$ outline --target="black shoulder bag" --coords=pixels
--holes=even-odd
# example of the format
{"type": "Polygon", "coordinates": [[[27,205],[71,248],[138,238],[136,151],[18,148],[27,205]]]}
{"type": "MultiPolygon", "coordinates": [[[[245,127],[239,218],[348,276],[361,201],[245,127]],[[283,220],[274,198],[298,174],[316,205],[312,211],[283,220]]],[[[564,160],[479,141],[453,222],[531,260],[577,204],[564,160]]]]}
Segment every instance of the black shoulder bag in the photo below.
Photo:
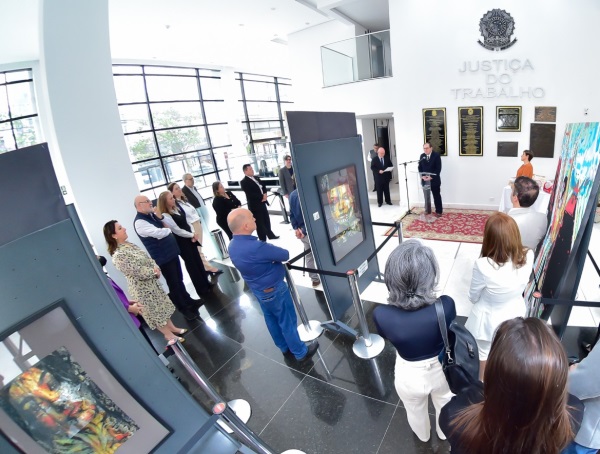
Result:
{"type": "Polygon", "coordinates": [[[479,361],[477,344],[472,334],[462,325],[453,320],[447,330],[445,315],[442,302],[439,298],[435,304],[438,322],[444,343],[444,350],[440,356],[440,361],[450,389],[455,394],[457,394],[473,384],[478,382],[479,372],[479,361]]]}

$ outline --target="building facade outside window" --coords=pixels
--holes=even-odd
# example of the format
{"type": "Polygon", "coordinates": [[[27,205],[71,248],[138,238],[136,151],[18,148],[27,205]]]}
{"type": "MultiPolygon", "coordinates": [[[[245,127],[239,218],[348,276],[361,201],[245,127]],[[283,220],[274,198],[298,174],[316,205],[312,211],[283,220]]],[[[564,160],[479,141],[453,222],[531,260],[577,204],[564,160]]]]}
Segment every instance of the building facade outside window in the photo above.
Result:
{"type": "Polygon", "coordinates": [[[0,72],[0,153],[30,146],[42,142],[40,126],[33,82],[32,69],[29,68],[0,72]]]}

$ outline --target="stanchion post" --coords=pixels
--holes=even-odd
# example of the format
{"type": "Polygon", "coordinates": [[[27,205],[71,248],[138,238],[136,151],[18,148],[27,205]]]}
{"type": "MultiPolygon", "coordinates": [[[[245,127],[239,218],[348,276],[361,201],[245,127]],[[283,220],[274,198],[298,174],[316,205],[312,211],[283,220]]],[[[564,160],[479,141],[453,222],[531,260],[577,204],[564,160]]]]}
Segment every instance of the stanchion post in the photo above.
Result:
{"type": "Polygon", "coordinates": [[[354,270],[348,270],[347,275],[353,302],[357,315],[359,323],[360,336],[355,342],[353,346],[353,350],[356,355],[363,359],[369,359],[377,356],[383,349],[385,345],[384,340],[379,335],[370,333],[360,298],[360,295],[356,273],[354,270]]]}
{"type": "Polygon", "coordinates": [[[288,214],[286,210],[284,198],[282,194],[278,191],[277,194],[278,195],[282,213],[283,219],[283,224],[289,224],[290,222],[288,214]]]}
{"type": "Polygon", "coordinates": [[[246,425],[226,402],[222,398],[199,369],[186,351],[178,341],[174,340],[169,343],[176,357],[200,387],[214,403],[213,409],[213,413],[221,415],[231,428],[240,438],[242,442],[260,454],[275,454],[276,452],[261,439],[250,429],[246,425]]]}
{"type": "Polygon", "coordinates": [[[321,323],[315,320],[309,320],[302,304],[289,268],[285,264],[286,281],[287,281],[294,305],[300,317],[302,324],[297,327],[300,339],[304,342],[307,342],[315,339],[321,335],[323,331],[321,323]]]}
{"type": "Polygon", "coordinates": [[[403,227],[402,222],[403,221],[399,220],[395,222],[397,229],[398,234],[399,244],[402,244],[403,242],[403,227]]]}

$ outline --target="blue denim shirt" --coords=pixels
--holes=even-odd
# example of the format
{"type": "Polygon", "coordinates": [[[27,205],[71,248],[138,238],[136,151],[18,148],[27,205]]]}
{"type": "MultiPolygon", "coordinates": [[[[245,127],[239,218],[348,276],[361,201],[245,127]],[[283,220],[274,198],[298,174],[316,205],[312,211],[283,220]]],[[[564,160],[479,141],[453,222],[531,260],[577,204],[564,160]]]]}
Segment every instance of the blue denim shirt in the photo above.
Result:
{"type": "Polygon", "coordinates": [[[258,238],[252,235],[238,235],[234,234],[232,240],[229,245],[229,252],[231,260],[242,276],[252,291],[261,292],[265,289],[273,287],[284,279],[285,273],[283,262],[289,260],[289,252],[285,249],[258,240],[258,238]]]}

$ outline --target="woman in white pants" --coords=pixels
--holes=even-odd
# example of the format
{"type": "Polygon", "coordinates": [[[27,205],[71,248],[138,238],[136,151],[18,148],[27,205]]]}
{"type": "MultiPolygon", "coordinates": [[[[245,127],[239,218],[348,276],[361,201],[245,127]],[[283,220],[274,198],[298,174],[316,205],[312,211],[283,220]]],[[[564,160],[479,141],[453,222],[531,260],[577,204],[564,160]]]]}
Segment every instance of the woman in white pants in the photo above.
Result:
{"type": "MultiPolygon", "coordinates": [[[[387,261],[385,271],[385,282],[389,291],[388,305],[381,305],[374,310],[373,318],[379,334],[391,342],[397,350],[395,369],[395,388],[406,410],[408,422],[413,431],[421,441],[426,442],[430,439],[430,420],[428,412],[428,398],[430,394],[436,413],[436,431],[439,439],[447,439],[439,426],[438,422],[440,410],[453,396],[449,388],[441,367],[438,357],[444,346],[439,327],[434,303],[436,302],[435,288],[438,282],[439,268],[432,250],[416,240],[409,240],[397,247],[390,255],[387,261]]],[[[448,327],[456,315],[455,305],[452,298],[443,294],[440,298],[443,305],[448,327]]]]}

